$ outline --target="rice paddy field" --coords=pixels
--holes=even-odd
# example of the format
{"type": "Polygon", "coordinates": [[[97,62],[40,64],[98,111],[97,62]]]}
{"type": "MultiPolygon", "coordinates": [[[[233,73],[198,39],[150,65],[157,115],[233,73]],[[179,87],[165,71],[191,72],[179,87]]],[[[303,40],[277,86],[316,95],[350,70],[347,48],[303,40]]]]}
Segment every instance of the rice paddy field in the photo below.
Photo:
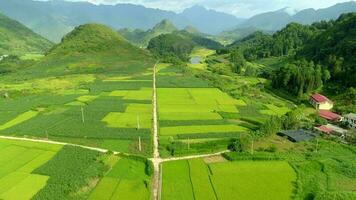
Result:
{"type": "MultiPolygon", "coordinates": [[[[257,129],[259,125],[271,116],[276,115],[282,116],[290,110],[282,100],[275,99],[258,104],[250,99],[243,96],[240,98],[233,97],[217,88],[213,87],[211,82],[195,76],[186,72],[178,66],[174,66],[166,64],[160,64],[158,67],[158,87],[157,92],[159,116],[161,156],[172,156],[199,153],[215,152],[226,149],[230,139],[238,137],[242,134],[247,134],[252,130],[257,129]]],[[[260,80],[248,80],[258,85],[260,80]]]]}
{"type": "Polygon", "coordinates": [[[83,149],[79,147],[67,146],[26,141],[17,141],[4,139],[0,139],[0,199],[8,200],[15,199],[127,199],[150,199],[150,176],[146,172],[148,166],[144,159],[131,158],[99,153],[91,150],[83,149]]]}
{"type": "Polygon", "coordinates": [[[36,144],[38,143],[25,142],[11,141],[0,139],[0,199],[30,199],[45,186],[49,178],[50,177],[44,175],[33,173],[33,171],[53,158],[62,147],[63,146],[58,145],[36,144]]]}
{"type": "Polygon", "coordinates": [[[111,161],[112,167],[107,173],[100,181],[94,190],[93,190],[88,199],[91,200],[95,200],[99,199],[104,200],[134,199],[141,200],[149,200],[151,191],[150,186],[150,176],[147,175],[145,171],[146,170],[146,166],[144,162],[135,159],[114,157],[111,161]]]}
{"type": "Polygon", "coordinates": [[[208,163],[201,159],[188,160],[169,162],[163,164],[162,199],[194,199],[198,200],[221,199],[251,199],[256,200],[261,199],[289,199],[293,196],[294,184],[297,178],[296,174],[292,167],[287,162],[281,161],[249,161],[229,162],[229,161],[208,163]]]}
{"type": "Polygon", "coordinates": [[[5,81],[0,84],[0,90],[9,91],[10,98],[0,98],[0,134],[5,135],[45,138],[105,148],[116,151],[145,155],[150,155],[152,112],[152,69],[147,69],[134,75],[130,74],[118,74],[114,73],[65,75],[58,77],[35,78],[25,81],[5,81]],[[142,149],[138,151],[138,140],[142,141],[142,149]]]}

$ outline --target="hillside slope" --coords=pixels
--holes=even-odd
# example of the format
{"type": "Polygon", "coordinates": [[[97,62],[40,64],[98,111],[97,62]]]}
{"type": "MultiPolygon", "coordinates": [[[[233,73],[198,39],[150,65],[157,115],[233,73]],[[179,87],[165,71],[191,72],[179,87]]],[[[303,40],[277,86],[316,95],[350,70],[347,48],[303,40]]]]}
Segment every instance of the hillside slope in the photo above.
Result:
{"type": "Polygon", "coordinates": [[[49,49],[53,44],[49,41],[40,36],[20,23],[5,16],[0,13],[0,55],[8,55],[12,54],[17,55],[22,55],[28,53],[43,53],[49,49]]]}
{"type": "Polygon", "coordinates": [[[86,24],[77,27],[63,38],[62,42],[52,48],[44,59],[32,68],[37,71],[37,74],[42,74],[44,73],[58,75],[76,73],[109,73],[113,72],[124,73],[135,73],[152,66],[154,62],[149,52],[138,48],[131,44],[120,35],[108,27],[98,24],[86,24]]]}

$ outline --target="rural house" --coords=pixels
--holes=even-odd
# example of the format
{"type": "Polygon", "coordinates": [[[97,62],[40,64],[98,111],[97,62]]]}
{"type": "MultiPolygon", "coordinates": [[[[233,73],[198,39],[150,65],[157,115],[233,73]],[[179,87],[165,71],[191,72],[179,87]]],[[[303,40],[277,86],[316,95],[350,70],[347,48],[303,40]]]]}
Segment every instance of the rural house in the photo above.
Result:
{"type": "Polygon", "coordinates": [[[342,121],[343,117],[342,119],[342,116],[339,115],[328,110],[319,110],[319,116],[329,121],[335,122],[339,122],[342,121]]]}
{"type": "Polygon", "coordinates": [[[348,122],[350,128],[354,128],[355,130],[356,126],[356,114],[354,113],[348,113],[350,114],[344,115],[344,121],[348,122]]]}
{"type": "Polygon", "coordinates": [[[316,93],[317,94],[312,95],[310,99],[310,103],[318,110],[331,110],[333,107],[333,102],[326,97],[320,94],[316,93]]]}
{"type": "Polygon", "coordinates": [[[347,132],[348,131],[344,129],[337,126],[330,124],[326,124],[328,125],[324,125],[317,127],[315,127],[315,129],[323,133],[330,135],[334,135],[344,137],[347,132]]]}

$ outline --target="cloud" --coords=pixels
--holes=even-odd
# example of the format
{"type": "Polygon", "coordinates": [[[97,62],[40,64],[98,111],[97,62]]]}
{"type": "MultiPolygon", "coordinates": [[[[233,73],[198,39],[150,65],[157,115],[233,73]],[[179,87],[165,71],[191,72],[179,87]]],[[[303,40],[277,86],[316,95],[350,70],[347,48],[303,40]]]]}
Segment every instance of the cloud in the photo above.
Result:
{"type": "Polygon", "coordinates": [[[177,12],[181,12],[186,8],[196,5],[201,5],[208,8],[232,14],[239,17],[250,17],[256,14],[264,12],[273,11],[283,8],[288,7],[288,11],[301,10],[307,8],[312,8],[316,9],[328,7],[338,3],[350,1],[351,0],[66,0],[69,1],[87,1],[94,4],[108,4],[129,3],[143,5],[147,7],[173,11],[177,12]]]}

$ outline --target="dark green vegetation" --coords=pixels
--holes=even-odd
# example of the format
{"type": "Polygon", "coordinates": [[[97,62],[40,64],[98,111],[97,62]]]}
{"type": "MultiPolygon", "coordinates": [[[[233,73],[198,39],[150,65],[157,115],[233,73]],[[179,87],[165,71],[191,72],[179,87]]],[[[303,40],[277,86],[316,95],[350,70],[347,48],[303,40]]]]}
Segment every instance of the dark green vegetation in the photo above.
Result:
{"type": "Polygon", "coordinates": [[[162,62],[173,62],[175,63],[180,62],[184,62],[188,61],[194,47],[203,47],[216,50],[222,48],[221,44],[213,40],[204,37],[198,34],[193,34],[184,30],[182,31],[177,31],[173,33],[169,34],[164,34],[150,40],[148,48],[154,55],[160,58],[162,62]]]}
{"type": "Polygon", "coordinates": [[[48,162],[34,171],[34,173],[50,177],[45,187],[34,196],[34,199],[86,199],[89,193],[95,186],[99,178],[103,176],[108,169],[104,162],[100,160],[102,156],[101,153],[75,147],[66,146],[48,162]]]}
{"type": "Polygon", "coordinates": [[[340,106],[336,108],[343,112],[355,111],[352,102],[343,100],[343,97],[352,96],[352,90],[356,87],[355,78],[355,60],[354,56],[355,48],[355,43],[356,17],[355,13],[341,15],[338,20],[326,22],[324,21],[310,25],[301,25],[293,23],[288,25],[284,28],[271,36],[257,32],[241,40],[234,43],[230,48],[230,60],[235,71],[241,74],[241,71],[247,71],[248,66],[248,62],[255,62],[272,66],[270,69],[261,69],[257,75],[272,79],[272,87],[278,90],[282,90],[294,96],[299,100],[306,100],[312,92],[323,90],[326,93],[340,101],[340,106]],[[261,60],[269,60],[266,62],[261,60]]]}
{"type": "Polygon", "coordinates": [[[51,42],[35,33],[20,23],[7,17],[0,13],[0,56],[5,55],[23,55],[27,53],[39,53],[43,54],[45,52],[50,49],[53,44],[51,42]]]}

